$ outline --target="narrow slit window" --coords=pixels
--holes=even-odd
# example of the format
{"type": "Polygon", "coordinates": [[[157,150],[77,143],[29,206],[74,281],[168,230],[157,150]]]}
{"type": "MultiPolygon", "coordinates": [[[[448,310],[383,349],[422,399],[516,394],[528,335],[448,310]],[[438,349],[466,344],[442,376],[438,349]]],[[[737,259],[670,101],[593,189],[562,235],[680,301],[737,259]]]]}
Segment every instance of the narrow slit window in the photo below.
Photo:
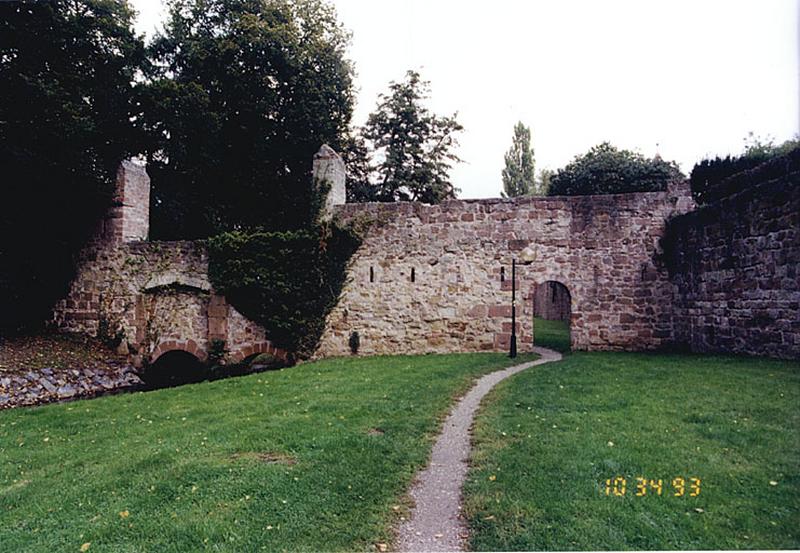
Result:
{"type": "Polygon", "coordinates": [[[412,283],[415,282],[415,268],[412,267],[411,270],[411,281],[412,283]]]}
{"type": "Polygon", "coordinates": [[[374,270],[372,266],[370,266],[369,275],[369,279],[371,283],[374,282],[374,270]]]}
{"type": "Polygon", "coordinates": [[[500,272],[500,281],[503,282],[505,281],[505,268],[503,267],[501,267],[500,272]]]}

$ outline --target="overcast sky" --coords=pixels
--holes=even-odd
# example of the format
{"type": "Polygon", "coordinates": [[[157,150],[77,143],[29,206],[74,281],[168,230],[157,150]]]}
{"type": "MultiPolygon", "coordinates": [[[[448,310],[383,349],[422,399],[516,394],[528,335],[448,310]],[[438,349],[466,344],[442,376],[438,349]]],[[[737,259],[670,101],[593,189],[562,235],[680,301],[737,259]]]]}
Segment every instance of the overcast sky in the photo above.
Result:
{"type": "MultiPolygon", "coordinates": [[[[407,69],[416,69],[432,84],[431,108],[440,115],[456,113],[465,130],[460,136],[458,153],[464,162],[452,170],[451,177],[464,198],[499,196],[504,154],[510,146],[513,126],[519,120],[531,127],[537,169],[557,169],[595,144],[607,140],[619,147],[678,161],[685,173],[703,156],[741,152],[748,133],[780,142],[800,133],[800,70],[798,28],[800,24],[799,0],[497,0],[487,1],[447,0],[334,0],[341,22],[353,33],[350,54],[356,68],[357,103],[353,124],[362,125],[391,80],[401,80],[407,69]]],[[[136,28],[150,36],[164,13],[160,0],[132,0],[140,14],[136,28]]]]}

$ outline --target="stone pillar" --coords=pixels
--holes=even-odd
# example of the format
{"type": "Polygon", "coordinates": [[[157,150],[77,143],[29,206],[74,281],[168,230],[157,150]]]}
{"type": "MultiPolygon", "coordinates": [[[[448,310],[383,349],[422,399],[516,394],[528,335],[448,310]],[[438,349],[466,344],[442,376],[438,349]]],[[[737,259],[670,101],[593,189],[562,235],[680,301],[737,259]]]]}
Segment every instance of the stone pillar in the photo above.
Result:
{"type": "Polygon", "coordinates": [[[315,187],[319,188],[325,185],[328,191],[322,206],[320,220],[328,221],[333,217],[334,206],[346,204],[346,191],[345,184],[346,178],[345,165],[341,157],[328,145],[323,145],[313,158],[312,175],[315,187]]]}
{"type": "Polygon", "coordinates": [[[104,222],[103,235],[105,240],[111,243],[119,243],[143,240],[147,240],[149,231],[150,180],[144,166],[132,160],[125,160],[120,164],[117,174],[116,188],[112,206],[104,222]]]}

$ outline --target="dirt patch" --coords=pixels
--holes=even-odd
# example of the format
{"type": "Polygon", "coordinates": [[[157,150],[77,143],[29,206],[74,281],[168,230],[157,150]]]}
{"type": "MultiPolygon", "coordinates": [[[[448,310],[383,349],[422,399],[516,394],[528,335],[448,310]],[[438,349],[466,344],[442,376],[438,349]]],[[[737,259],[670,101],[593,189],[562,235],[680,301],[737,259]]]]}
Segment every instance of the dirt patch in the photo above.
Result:
{"type": "Polygon", "coordinates": [[[381,436],[385,434],[385,432],[383,429],[379,428],[375,427],[377,428],[370,428],[366,433],[370,436],[381,436]]]}
{"type": "Polygon", "coordinates": [[[242,460],[256,461],[269,464],[280,464],[288,466],[292,466],[296,464],[297,460],[292,456],[284,453],[268,452],[241,452],[230,455],[230,459],[235,461],[242,460]]]}
{"type": "Polygon", "coordinates": [[[48,333],[39,335],[10,337],[0,337],[0,374],[6,375],[44,368],[57,369],[74,369],[104,367],[115,364],[125,364],[125,357],[117,354],[98,339],[83,335],[48,333]]]}

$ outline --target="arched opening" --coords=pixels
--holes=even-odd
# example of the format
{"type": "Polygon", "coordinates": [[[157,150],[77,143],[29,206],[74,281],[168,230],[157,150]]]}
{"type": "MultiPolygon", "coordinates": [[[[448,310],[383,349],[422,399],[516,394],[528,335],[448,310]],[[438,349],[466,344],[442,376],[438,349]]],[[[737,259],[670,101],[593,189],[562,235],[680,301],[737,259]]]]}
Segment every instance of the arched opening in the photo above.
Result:
{"type": "Polygon", "coordinates": [[[171,350],[161,355],[151,364],[146,367],[141,376],[146,388],[153,389],[172,387],[205,380],[209,377],[207,368],[200,360],[191,353],[181,350],[171,350]]]}
{"type": "Polygon", "coordinates": [[[560,282],[550,280],[537,285],[533,296],[534,338],[534,345],[548,348],[562,352],[569,352],[571,341],[570,326],[572,307],[571,295],[567,287],[560,282]]]}

